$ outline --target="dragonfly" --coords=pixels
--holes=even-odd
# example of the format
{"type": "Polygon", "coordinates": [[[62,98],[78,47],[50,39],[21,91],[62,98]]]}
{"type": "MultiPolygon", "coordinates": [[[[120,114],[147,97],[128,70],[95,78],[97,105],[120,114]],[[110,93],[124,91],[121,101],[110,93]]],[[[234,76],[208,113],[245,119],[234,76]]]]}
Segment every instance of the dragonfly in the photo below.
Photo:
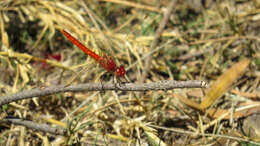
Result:
{"type": "Polygon", "coordinates": [[[97,54],[93,51],[84,45],[78,40],[74,37],[68,32],[66,30],[62,29],[63,30],[60,30],[63,35],[69,40],[86,54],[93,58],[98,64],[109,72],[113,74],[117,77],[125,77],[126,71],[123,65],[117,66],[115,62],[111,56],[109,57],[105,55],[103,56],[101,56],[97,54]]]}

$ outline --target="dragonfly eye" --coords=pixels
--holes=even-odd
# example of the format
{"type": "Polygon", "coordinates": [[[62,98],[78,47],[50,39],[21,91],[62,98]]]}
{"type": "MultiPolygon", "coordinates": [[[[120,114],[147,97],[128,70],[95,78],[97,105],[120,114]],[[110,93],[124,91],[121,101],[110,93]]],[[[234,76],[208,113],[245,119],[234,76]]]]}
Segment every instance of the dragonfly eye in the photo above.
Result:
{"type": "Polygon", "coordinates": [[[120,76],[118,77],[123,76],[127,73],[126,72],[124,66],[121,65],[121,66],[116,69],[116,76],[120,76]]]}

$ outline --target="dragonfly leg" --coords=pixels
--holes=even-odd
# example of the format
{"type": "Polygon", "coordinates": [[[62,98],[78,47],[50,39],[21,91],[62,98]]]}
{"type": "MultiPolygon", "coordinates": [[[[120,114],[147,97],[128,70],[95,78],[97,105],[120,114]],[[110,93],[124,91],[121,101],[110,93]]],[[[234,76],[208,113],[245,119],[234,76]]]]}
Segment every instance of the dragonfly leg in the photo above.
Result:
{"type": "Polygon", "coordinates": [[[105,72],[101,74],[103,75],[100,76],[101,90],[103,93],[104,89],[104,85],[103,82],[106,82],[109,78],[107,77],[110,77],[106,75],[109,75],[109,72],[105,72]]]}
{"type": "Polygon", "coordinates": [[[115,84],[118,89],[123,87],[124,85],[125,84],[130,82],[126,81],[128,82],[124,82],[120,79],[122,78],[120,77],[115,76],[116,81],[117,79],[117,83],[115,83],[115,84]]]}
{"type": "Polygon", "coordinates": [[[105,92],[104,87],[104,86],[102,79],[100,82],[101,86],[101,91],[99,92],[104,93],[105,92]]]}

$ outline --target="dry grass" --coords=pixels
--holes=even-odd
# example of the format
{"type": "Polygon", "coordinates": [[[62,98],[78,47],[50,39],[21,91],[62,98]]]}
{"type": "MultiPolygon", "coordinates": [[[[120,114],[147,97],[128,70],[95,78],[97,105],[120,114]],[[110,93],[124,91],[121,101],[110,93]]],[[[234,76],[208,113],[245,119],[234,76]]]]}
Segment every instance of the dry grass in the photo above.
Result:
{"type": "Polygon", "coordinates": [[[233,145],[237,144],[244,145],[258,144],[260,135],[253,135],[241,130],[245,118],[259,113],[260,51],[260,4],[258,0],[248,1],[225,1],[217,2],[209,0],[204,3],[187,1],[176,2],[168,18],[168,23],[163,17],[171,1],[144,0],[140,1],[107,0],[89,1],[60,1],[10,0],[0,2],[1,13],[0,18],[1,44],[0,59],[0,87],[2,96],[36,88],[44,89],[50,86],[67,85],[75,85],[83,83],[100,83],[113,82],[110,76],[104,76],[105,72],[96,62],[71,44],[58,30],[65,29],[99,54],[108,53],[116,59],[117,64],[123,64],[127,69],[127,77],[133,82],[137,83],[144,82],[148,83],[164,80],[202,80],[213,86],[210,93],[203,89],[177,89],[165,91],[151,91],[139,92],[115,90],[111,91],[72,92],[60,93],[17,101],[1,107],[1,131],[0,140],[1,145],[70,145],[78,143],[85,145],[201,145],[233,145]],[[167,22],[160,33],[157,27],[162,26],[162,21],[167,22]],[[27,120],[19,120],[14,121],[13,117],[27,120]]]}

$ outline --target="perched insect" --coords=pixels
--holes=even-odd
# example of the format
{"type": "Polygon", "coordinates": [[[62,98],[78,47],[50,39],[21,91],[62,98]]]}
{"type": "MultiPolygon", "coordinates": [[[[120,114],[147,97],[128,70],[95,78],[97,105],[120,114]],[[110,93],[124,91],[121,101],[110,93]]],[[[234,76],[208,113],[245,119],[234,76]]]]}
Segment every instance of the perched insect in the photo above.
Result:
{"type": "Polygon", "coordinates": [[[106,55],[102,56],[100,56],[84,45],[78,40],[69,33],[63,29],[64,30],[60,30],[68,40],[69,40],[80,49],[86,54],[93,58],[98,63],[109,72],[115,74],[116,77],[124,77],[126,73],[125,69],[123,65],[119,66],[118,67],[112,57],[107,57],[106,55]]]}

